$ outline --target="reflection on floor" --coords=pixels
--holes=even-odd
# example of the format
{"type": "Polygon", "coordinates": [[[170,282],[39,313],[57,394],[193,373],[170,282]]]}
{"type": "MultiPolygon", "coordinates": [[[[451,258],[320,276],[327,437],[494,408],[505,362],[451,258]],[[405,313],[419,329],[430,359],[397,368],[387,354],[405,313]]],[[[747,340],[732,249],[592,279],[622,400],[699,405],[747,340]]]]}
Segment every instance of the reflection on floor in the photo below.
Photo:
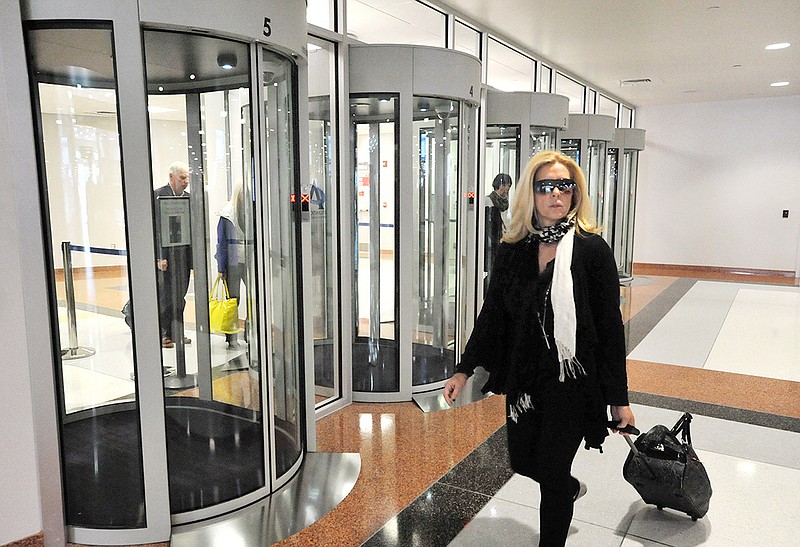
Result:
{"type": "MultiPolygon", "coordinates": [[[[65,400],[67,412],[98,406],[107,402],[133,399],[135,388],[131,375],[134,371],[131,334],[120,313],[111,315],[109,310],[102,310],[106,313],[77,310],[78,346],[93,348],[96,353],[90,357],[63,361],[62,365],[65,387],[65,400]]],[[[211,362],[213,367],[223,366],[231,362],[238,362],[239,357],[246,354],[247,347],[243,345],[234,349],[227,348],[224,335],[211,334],[211,362]]],[[[191,374],[197,372],[197,342],[185,346],[186,371],[191,374]]],[[[169,370],[176,370],[176,352],[174,348],[162,351],[163,365],[169,370]]],[[[62,337],[62,347],[68,348],[66,321],[66,311],[59,307],[59,315],[62,337]]],[[[186,335],[196,341],[196,332],[187,329],[186,335]]]]}

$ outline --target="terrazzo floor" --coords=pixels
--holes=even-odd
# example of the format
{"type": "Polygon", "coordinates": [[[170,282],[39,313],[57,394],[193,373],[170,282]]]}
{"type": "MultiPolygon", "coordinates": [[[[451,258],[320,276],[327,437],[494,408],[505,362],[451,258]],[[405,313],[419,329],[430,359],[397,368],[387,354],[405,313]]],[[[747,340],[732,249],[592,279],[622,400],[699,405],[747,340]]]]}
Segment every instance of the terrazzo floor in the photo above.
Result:
{"type": "MultiPolygon", "coordinates": [[[[744,283],[730,279],[700,280],[692,278],[650,275],[623,291],[622,306],[629,353],[629,383],[639,428],[674,422],[684,409],[694,413],[693,441],[708,470],[715,490],[709,514],[695,524],[684,515],[645,506],[619,473],[628,447],[616,436],[607,440],[604,454],[580,450],[573,471],[589,485],[589,494],[578,502],[568,545],[673,546],[721,545],[796,545],[800,482],[800,362],[797,342],[800,290],[779,280],[774,283],[744,283]]],[[[284,546],[321,546],[396,545],[411,546],[536,545],[538,523],[538,489],[534,483],[509,471],[505,459],[504,400],[496,395],[473,404],[435,412],[422,412],[414,403],[354,404],[317,421],[318,451],[360,453],[362,470],[352,490],[334,509],[306,528],[276,544],[284,546]]]]}

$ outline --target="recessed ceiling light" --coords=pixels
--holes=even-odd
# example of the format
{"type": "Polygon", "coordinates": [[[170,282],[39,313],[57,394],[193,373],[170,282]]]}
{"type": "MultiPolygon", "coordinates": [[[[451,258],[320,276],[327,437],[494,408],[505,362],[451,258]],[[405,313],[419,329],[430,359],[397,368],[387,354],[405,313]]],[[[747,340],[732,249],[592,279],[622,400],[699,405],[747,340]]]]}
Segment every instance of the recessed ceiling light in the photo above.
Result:
{"type": "Polygon", "coordinates": [[[775,82],[770,84],[770,86],[775,87],[782,87],[790,85],[790,82],[786,81],[782,81],[780,82],[775,82]]]}
{"type": "Polygon", "coordinates": [[[786,42],[781,42],[783,43],[776,43],[768,45],[764,48],[767,50],[777,50],[786,48],[790,47],[791,44],[786,42]]]}

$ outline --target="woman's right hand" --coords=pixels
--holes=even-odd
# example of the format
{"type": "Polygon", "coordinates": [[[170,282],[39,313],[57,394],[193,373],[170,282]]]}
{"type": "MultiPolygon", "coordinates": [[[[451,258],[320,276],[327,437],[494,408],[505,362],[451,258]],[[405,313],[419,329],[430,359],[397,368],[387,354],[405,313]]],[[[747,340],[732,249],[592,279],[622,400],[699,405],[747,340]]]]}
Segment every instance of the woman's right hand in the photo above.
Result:
{"type": "Polygon", "coordinates": [[[444,387],[444,397],[446,402],[450,405],[454,403],[456,398],[467,381],[468,377],[465,373],[456,373],[447,381],[444,387]]]}

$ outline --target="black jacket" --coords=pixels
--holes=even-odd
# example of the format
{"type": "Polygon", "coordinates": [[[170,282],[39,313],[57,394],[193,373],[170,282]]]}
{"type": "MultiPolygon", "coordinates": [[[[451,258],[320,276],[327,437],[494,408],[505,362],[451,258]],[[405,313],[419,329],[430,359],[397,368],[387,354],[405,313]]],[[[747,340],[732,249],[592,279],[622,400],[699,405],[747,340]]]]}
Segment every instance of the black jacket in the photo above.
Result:
{"type": "MultiPolygon", "coordinates": [[[[539,328],[534,307],[538,272],[538,243],[529,238],[514,244],[501,243],[495,262],[494,270],[483,306],[456,371],[471,375],[477,365],[489,371],[489,379],[483,391],[512,394],[534,390],[530,364],[541,358],[543,343],[537,343],[539,328]]],[[[571,271],[572,270],[577,322],[576,341],[576,357],[588,374],[579,381],[584,391],[591,396],[594,416],[605,415],[605,405],[628,405],[625,335],[620,310],[620,295],[618,273],[612,251],[601,237],[595,234],[581,235],[575,233],[571,271]]]]}

